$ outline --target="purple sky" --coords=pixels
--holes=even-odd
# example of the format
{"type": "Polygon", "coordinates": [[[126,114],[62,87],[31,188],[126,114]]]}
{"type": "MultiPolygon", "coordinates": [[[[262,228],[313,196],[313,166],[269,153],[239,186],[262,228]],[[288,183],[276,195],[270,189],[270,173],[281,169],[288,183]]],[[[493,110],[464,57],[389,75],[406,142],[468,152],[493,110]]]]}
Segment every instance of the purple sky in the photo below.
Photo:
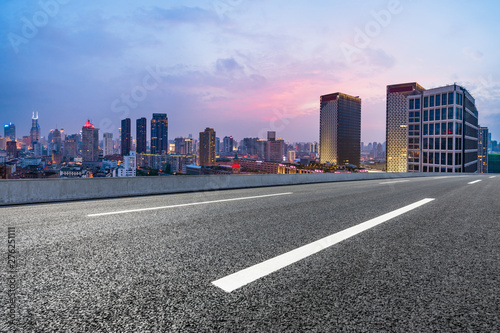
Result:
{"type": "Polygon", "coordinates": [[[476,99],[480,124],[489,127],[494,139],[500,139],[500,76],[498,39],[500,4],[492,1],[402,1],[273,1],[251,0],[177,1],[93,1],[59,0],[23,1],[3,0],[0,5],[2,39],[0,45],[0,123],[14,122],[18,137],[29,134],[32,110],[38,111],[43,137],[53,128],[64,128],[66,134],[77,133],[88,118],[103,132],[110,131],[117,135],[121,118],[131,117],[135,137],[135,118],[146,117],[150,121],[152,113],[168,113],[170,139],[192,133],[195,137],[206,127],[213,127],[220,138],[231,134],[240,141],[243,137],[264,137],[267,129],[290,141],[317,141],[319,134],[319,96],[338,91],[362,97],[362,141],[385,141],[385,85],[415,81],[428,88],[457,83],[467,88],[476,99]]]}

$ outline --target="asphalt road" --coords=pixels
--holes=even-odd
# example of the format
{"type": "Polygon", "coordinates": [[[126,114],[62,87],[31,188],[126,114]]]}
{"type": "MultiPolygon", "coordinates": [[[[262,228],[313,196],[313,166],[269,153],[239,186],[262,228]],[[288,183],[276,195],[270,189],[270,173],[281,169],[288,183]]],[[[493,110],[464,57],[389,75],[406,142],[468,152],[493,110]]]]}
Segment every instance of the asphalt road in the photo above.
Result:
{"type": "Polygon", "coordinates": [[[499,332],[500,326],[500,176],[484,175],[459,176],[363,181],[260,188],[49,204],[24,205],[0,208],[2,260],[7,264],[7,227],[15,227],[16,292],[8,294],[5,282],[11,275],[3,268],[1,302],[8,305],[13,294],[16,324],[5,323],[10,307],[3,306],[2,331],[43,332],[57,331],[76,332],[443,332],[499,332]],[[259,269],[249,268],[319,240],[322,250],[290,263],[279,262],[283,266],[228,291],[213,283],[247,268],[258,276],[259,269]],[[374,219],[380,223],[339,241],[336,236],[374,219]],[[409,210],[393,217],[387,214],[407,206],[409,210]],[[431,199],[417,207],[409,206],[425,199],[431,199]]]}

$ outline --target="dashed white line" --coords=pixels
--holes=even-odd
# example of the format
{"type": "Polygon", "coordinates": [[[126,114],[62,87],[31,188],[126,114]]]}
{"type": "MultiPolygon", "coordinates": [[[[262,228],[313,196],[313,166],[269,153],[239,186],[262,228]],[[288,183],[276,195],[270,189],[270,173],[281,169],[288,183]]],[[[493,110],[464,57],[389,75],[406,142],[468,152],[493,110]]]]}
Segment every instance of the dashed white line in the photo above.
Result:
{"type": "Polygon", "coordinates": [[[182,204],[172,205],[166,206],[145,208],[128,210],[109,212],[93,214],[86,215],[89,217],[92,217],[110,215],[129,213],[136,212],[155,210],[174,208],[198,205],[217,203],[234,201],[254,199],[285,195],[293,194],[293,192],[287,192],[283,193],[279,193],[263,195],[255,196],[234,198],[217,200],[198,202],[182,204]]]}
{"type": "Polygon", "coordinates": [[[212,282],[212,284],[220,288],[229,293],[256,280],[323,250],[342,241],[405,213],[417,208],[434,200],[430,197],[422,200],[354,226],[326,237],[270,259],[227,276],[212,282]]]}
{"type": "Polygon", "coordinates": [[[474,180],[476,181],[472,181],[467,184],[473,184],[483,181],[481,180],[474,180]]]}
{"type": "Polygon", "coordinates": [[[396,181],[390,181],[378,183],[381,184],[389,184],[396,183],[409,182],[409,180],[400,180],[396,181]]]}
{"type": "Polygon", "coordinates": [[[495,178],[497,176],[491,176],[488,178],[492,179],[490,178],[495,178]]]}

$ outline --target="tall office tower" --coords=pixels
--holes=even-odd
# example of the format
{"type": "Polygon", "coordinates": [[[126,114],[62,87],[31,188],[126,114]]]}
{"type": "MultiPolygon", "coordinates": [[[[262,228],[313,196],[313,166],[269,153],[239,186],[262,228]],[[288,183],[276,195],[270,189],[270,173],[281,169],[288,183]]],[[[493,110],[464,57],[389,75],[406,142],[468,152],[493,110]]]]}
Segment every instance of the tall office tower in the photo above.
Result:
{"type": "Polygon", "coordinates": [[[30,132],[30,134],[32,145],[40,140],[40,127],[38,121],[38,113],[37,111],[35,116],[35,112],[33,112],[32,117],[32,126],[30,132]]]}
{"type": "Polygon", "coordinates": [[[163,151],[168,152],[168,121],[167,114],[154,113],[151,122],[151,154],[161,154],[163,151]]]}
{"type": "Polygon", "coordinates": [[[4,125],[4,136],[5,140],[15,141],[16,140],[16,136],[15,125],[11,123],[4,125]]]}
{"type": "Polygon", "coordinates": [[[175,147],[174,152],[175,150],[175,154],[182,155],[191,155],[193,150],[193,140],[189,138],[179,137],[174,139],[175,147]]]}
{"type": "Polygon", "coordinates": [[[243,145],[245,146],[246,154],[250,156],[258,155],[258,146],[259,148],[258,138],[244,138],[243,141],[243,145]]]}
{"type": "Polygon", "coordinates": [[[216,137],[216,153],[220,153],[221,149],[221,145],[220,144],[221,142],[219,137],[216,137]]]}
{"type": "MultiPolygon", "coordinates": [[[[272,138],[266,142],[265,149],[265,155],[264,157],[265,161],[276,162],[283,162],[283,157],[285,153],[285,144],[283,139],[275,139],[275,135],[274,137],[270,137],[272,138]]],[[[269,139],[269,134],[268,137],[269,139]]]]}
{"type": "Polygon", "coordinates": [[[213,128],[209,128],[207,127],[204,132],[200,132],[199,155],[199,166],[210,166],[216,164],[216,155],[215,151],[216,147],[216,133],[213,128]]]}
{"type": "Polygon", "coordinates": [[[222,152],[225,153],[231,153],[233,152],[234,144],[234,140],[232,136],[227,136],[223,138],[223,148],[222,152]]]}
{"type": "Polygon", "coordinates": [[[131,131],[131,120],[130,118],[126,118],[121,121],[121,155],[123,156],[127,156],[130,154],[132,142],[131,131]]]}
{"type": "Polygon", "coordinates": [[[457,85],[452,85],[426,90],[416,83],[391,85],[387,87],[386,152],[387,172],[477,172],[478,128],[478,115],[474,99],[465,88],[457,85]]]}
{"type": "Polygon", "coordinates": [[[489,136],[488,129],[487,127],[479,127],[478,144],[478,173],[488,173],[488,146],[489,142],[488,140],[489,136]]]}
{"type": "Polygon", "coordinates": [[[78,139],[77,134],[72,134],[74,135],[70,135],[66,136],[64,143],[63,150],[63,161],[71,161],[78,156],[78,139]]]}
{"type": "Polygon", "coordinates": [[[324,163],[328,162],[337,165],[345,165],[349,164],[358,166],[360,165],[361,113],[361,98],[337,92],[337,93],[320,96],[320,163],[324,163]]]}
{"type": "Polygon", "coordinates": [[[113,140],[113,133],[104,133],[103,136],[103,156],[106,156],[113,155],[113,145],[114,147],[113,140]]]}
{"type": "Polygon", "coordinates": [[[146,148],[147,126],[147,122],[146,118],[142,117],[142,118],[136,120],[136,146],[137,144],[136,150],[137,154],[142,154],[146,153],[146,148]]]}
{"type": "Polygon", "coordinates": [[[62,134],[60,130],[56,129],[51,133],[53,134],[51,140],[51,141],[53,144],[53,150],[57,152],[58,152],[62,151],[62,134]]]}
{"type": "Polygon", "coordinates": [[[13,139],[12,141],[8,141],[6,144],[6,150],[8,155],[14,158],[17,158],[18,156],[17,144],[16,143],[13,139]]]}
{"type": "Polygon", "coordinates": [[[93,124],[92,125],[88,119],[82,129],[82,158],[83,162],[97,162],[99,154],[98,145],[98,141],[99,137],[98,135],[98,131],[93,124]]]}

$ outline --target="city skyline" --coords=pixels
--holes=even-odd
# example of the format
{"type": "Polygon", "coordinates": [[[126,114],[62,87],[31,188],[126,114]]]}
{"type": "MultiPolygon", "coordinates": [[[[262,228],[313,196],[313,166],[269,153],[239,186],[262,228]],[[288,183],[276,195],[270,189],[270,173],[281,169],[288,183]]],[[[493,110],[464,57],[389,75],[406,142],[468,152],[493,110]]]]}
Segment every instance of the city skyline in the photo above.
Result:
{"type": "Polygon", "coordinates": [[[77,133],[80,126],[89,118],[102,133],[111,132],[117,138],[120,119],[136,119],[155,113],[169,113],[172,138],[197,133],[207,126],[214,127],[223,136],[237,134],[242,137],[264,136],[270,130],[291,141],[306,142],[319,141],[319,105],[317,97],[335,90],[363,98],[362,142],[385,141],[385,87],[396,82],[418,82],[429,89],[456,82],[470,90],[481,112],[480,124],[489,128],[495,140],[500,132],[499,70],[495,66],[500,50],[493,44],[498,4],[489,2],[474,6],[448,1],[437,4],[431,2],[375,1],[363,7],[341,2],[321,5],[293,4],[277,1],[272,3],[216,0],[208,3],[193,1],[184,5],[146,1],[139,4],[112,1],[104,4],[67,2],[47,10],[36,1],[1,3],[2,28],[5,32],[0,57],[3,74],[2,82],[0,122],[16,124],[17,133],[27,133],[30,128],[29,118],[33,111],[39,112],[42,135],[54,128],[64,128],[66,133],[77,133]],[[404,33],[419,25],[419,31],[409,39],[404,33]],[[332,20],[328,18],[331,11],[342,14],[332,20]],[[426,17],[426,26],[420,25],[422,17],[426,17]],[[297,16],[303,24],[296,26],[297,16]]]}

